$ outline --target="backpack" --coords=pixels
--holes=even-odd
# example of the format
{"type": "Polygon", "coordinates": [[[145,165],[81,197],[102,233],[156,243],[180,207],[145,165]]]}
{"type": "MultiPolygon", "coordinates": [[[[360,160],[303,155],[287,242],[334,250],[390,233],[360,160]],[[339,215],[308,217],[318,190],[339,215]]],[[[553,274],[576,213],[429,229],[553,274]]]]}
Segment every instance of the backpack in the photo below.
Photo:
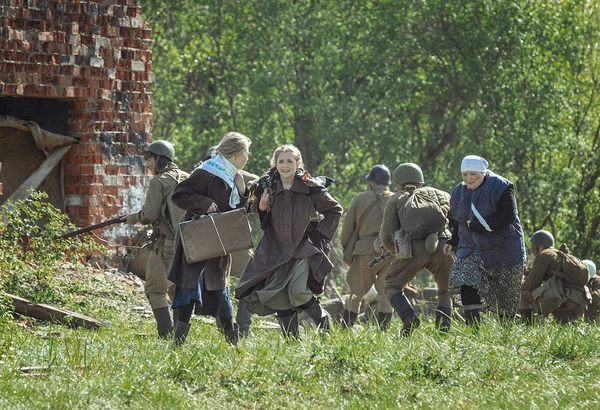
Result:
{"type": "Polygon", "coordinates": [[[447,222],[446,214],[442,211],[436,194],[425,188],[418,188],[403,194],[405,201],[399,208],[398,213],[402,228],[407,234],[410,239],[423,239],[432,233],[436,233],[444,230],[447,222]]]}
{"type": "Polygon", "coordinates": [[[558,256],[560,259],[560,267],[561,271],[557,274],[568,282],[575,285],[584,286],[586,285],[589,279],[589,274],[587,266],[578,258],[570,254],[558,251],[558,256]]]}

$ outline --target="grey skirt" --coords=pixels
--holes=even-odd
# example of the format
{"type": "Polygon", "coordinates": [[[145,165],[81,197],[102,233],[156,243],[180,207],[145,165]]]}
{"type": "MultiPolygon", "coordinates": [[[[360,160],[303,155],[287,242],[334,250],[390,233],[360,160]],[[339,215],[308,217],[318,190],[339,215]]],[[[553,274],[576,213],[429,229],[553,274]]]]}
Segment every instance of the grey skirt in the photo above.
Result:
{"type": "Polygon", "coordinates": [[[450,274],[449,285],[450,291],[456,300],[460,300],[460,290],[462,285],[471,286],[477,290],[485,307],[491,312],[497,313],[499,315],[512,317],[517,314],[520,297],[520,291],[523,274],[523,264],[506,267],[492,268],[485,268],[482,258],[479,254],[473,253],[464,258],[455,260],[450,274]]]}
{"type": "Polygon", "coordinates": [[[312,291],[307,287],[310,267],[307,259],[293,259],[278,268],[275,271],[266,281],[262,288],[255,288],[253,292],[242,298],[247,308],[252,312],[261,316],[269,315],[280,311],[292,309],[302,305],[310,301],[313,296],[312,291]]]}

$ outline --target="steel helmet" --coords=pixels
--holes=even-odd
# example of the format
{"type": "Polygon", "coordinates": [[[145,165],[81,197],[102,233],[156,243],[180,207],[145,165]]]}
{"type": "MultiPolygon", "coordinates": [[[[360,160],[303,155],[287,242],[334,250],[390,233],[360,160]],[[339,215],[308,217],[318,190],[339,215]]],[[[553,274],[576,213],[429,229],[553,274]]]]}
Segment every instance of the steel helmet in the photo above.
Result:
{"type": "Polygon", "coordinates": [[[390,171],[386,166],[382,164],[377,164],[379,165],[374,165],[371,169],[369,173],[365,178],[366,180],[376,182],[377,184],[388,185],[390,184],[390,171]]]}
{"type": "Polygon", "coordinates": [[[530,241],[533,245],[540,245],[546,248],[554,248],[554,239],[553,235],[549,232],[545,230],[538,230],[531,236],[530,241]]]}
{"type": "Polygon", "coordinates": [[[403,163],[396,168],[393,174],[392,178],[395,183],[400,185],[410,183],[424,183],[424,179],[422,170],[417,164],[411,163],[403,163]]]}
{"type": "Polygon", "coordinates": [[[592,278],[596,276],[596,266],[594,262],[586,259],[586,260],[581,261],[588,267],[589,277],[592,278]]]}
{"type": "Polygon", "coordinates": [[[163,156],[172,161],[174,160],[174,146],[170,142],[163,140],[158,140],[151,143],[147,148],[145,152],[155,154],[153,155],[163,156]]]}

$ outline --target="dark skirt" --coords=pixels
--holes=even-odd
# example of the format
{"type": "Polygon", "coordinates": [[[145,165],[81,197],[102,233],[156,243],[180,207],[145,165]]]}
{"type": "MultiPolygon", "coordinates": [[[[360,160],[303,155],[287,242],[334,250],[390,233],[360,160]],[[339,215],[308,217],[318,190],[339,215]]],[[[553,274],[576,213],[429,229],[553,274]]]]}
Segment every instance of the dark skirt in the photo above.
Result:
{"type": "Polygon", "coordinates": [[[217,317],[233,317],[233,309],[229,293],[227,288],[222,290],[212,291],[204,289],[204,277],[202,273],[195,289],[191,289],[176,287],[175,294],[172,305],[173,309],[195,303],[195,309],[194,313],[197,315],[203,315],[217,317]]]}

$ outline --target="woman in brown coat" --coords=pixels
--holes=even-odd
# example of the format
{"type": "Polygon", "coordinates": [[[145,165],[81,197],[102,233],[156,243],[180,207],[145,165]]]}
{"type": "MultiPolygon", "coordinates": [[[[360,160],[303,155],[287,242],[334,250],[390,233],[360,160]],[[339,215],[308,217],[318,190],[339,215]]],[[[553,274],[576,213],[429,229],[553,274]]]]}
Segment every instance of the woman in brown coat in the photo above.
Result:
{"type": "MultiPolygon", "coordinates": [[[[231,302],[227,289],[232,256],[228,255],[190,264],[186,262],[181,241],[177,236],[173,261],[168,274],[168,279],[176,285],[175,295],[172,307],[177,310],[177,320],[174,333],[175,343],[180,344],[184,342],[190,328],[190,319],[195,306],[197,314],[214,316],[220,318],[227,341],[235,345],[239,339],[239,329],[232,319],[233,315],[231,302]]],[[[225,135],[216,149],[217,155],[199,166],[188,179],[177,185],[172,196],[172,201],[178,206],[186,211],[182,221],[187,221],[198,215],[204,215],[215,212],[224,212],[245,206],[247,202],[248,190],[239,171],[245,167],[251,142],[246,136],[235,132],[230,132],[225,135]]]]}
{"type": "Polygon", "coordinates": [[[263,235],[253,257],[247,265],[236,288],[236,297],[243,300],[249,310],[259,315],[276,314],[284,335],[298,336],[298,312],[304,310],[324,332],[328,332],[330,325],[330,316],[320,305],[314,294],[320,294],[323,290],[324,279],[333,266],[328,257],[330,249],[329,244],[337,228],[343,207],[326,191],[327,182],[310,176],[304,169],[300,151],[294,145],[285,145],[276,149],[271,160],[272,169],[257,181],[253,188],[252,196],[255,200],[251,209],[259,214],[263,235]]]}

